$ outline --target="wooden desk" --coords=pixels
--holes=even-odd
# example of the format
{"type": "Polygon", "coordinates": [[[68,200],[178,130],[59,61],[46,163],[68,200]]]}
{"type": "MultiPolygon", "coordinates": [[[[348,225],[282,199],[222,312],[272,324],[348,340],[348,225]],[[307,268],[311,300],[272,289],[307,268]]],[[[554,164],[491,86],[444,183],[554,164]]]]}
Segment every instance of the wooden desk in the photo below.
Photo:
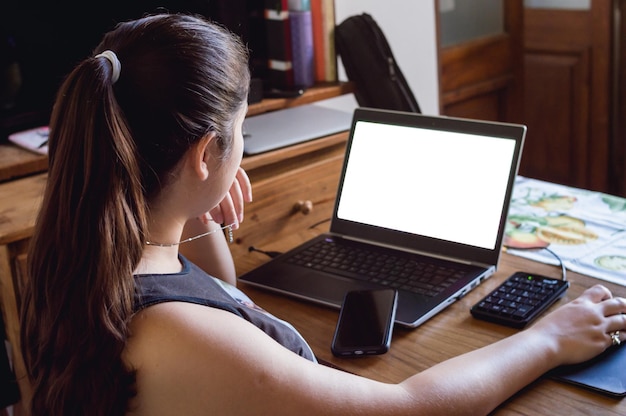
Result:
{"type": "MultiPolygon", "coordinates": [[[[535,262],[519,257],[504,253],[499,269],[493,276],[460,300],[421,326],[412,330],[396,328],[390,350],[387,354],[354,359],[334,357],[329,349],[338,315],[338,310],[313,304],[264,291],[245,284],[239,285],[257,304],[276,316],[292,323],[308,341],[318,357],[350,372],[385,382],[398,382],[439,362],[486,345],[512,334],[517,330],[477,320],[471,317],[468,309],[514,271],[523,270],[555,277],[560,277],[560,268],[535,262]]],[[[494,411],[493,415],[626,415],[626,399],[619,400],[543,377],[522,390],[494,411]]],[[[598,282],[603,283],[619,296],[626,296],[626,288],[568,271],[571,286],[564,298],[555,305],[559,305],[576,297],[586,288],[598,282]]],[[[326,224],[258,248],[266,250],[284,251],[326,229],[326,224]]],[[[253,252],[237,260],[238,274],[243,273],[267,261],[267,257],[262,254],[253,252]]]]}
{"type": "Polygon", "coordinates": [[[0,143],[0,183],[5,181],[45,171],[48,167],[48,159],[47,155],[41,155],[21,148],[9,142],[5,143],[0,143]]]}
{"type": "MultiPolygon", "coordinates": [[[[11,181],[0,184],[0,307],[5,328],[6,336],[13,350],[13,363],[22,398],[30,401],[31,391],[25,376],[26,372],[20,351],[19,297],[24,276],[24,263],[29,239],[33,231],[36,217],[40,207],[47,176],[45,173],[11,181]]],[[[22,414],[18,406],[15,416],[22,414]]]]}
{"type": "MultiPolygon", "coordinates": [[[[559,268],[504,254],[498,272],[466,296],[415,330],[399,329],[395,331],[390,352],[384,355],[357,359],[340,359],[331,355],[330,344],[338,314],[337,310],[270,293],[242,284],[242,289],[266,310],[292,323],[303,334],[319,357],[346,370],[381,381],[396,382],[451,357],[491,343],[515,332],[509,328],[474,320],[469,313],[469,308],[513,271],[525,270],[557,277],[560,272],[559,268]]],[[[231,247],[239,275],[268,260],[265,255],[247,250],[251,244],[262,250],[284,251],[328,228],[332,199],[328,195],[334,193],[341,152],[346,135],[337,135],[274,154],[245,159],[244,164],[253,176],[255,200],[246,211],[246,219],[241,229],[235,232],[235,243],[231,247]],[[313,194],[314,211],[306,215],[292,209],[294,199],[308,198],[313,194]]],[[[47,175],[41,174],[0,185],[0,302],[9,340],[14,349],[19,346],[18,301],[15,294],[20,292],[26,245],[31,234],[47,175]]],[[[626,415],[626,400],[617,400],[551,380],[540,379],[518,393],[495,411],[496,415],[626,415]]],[[[577,296],[586,288],[600,281],[569,271],[572,285],[562,303],[577,296]]],[[[23,363],[19,354],[13,354],[17,375],[24,375],[23,363]]],[[[626,296],[626,288],[604,282],[617,295],[626,296]]],[[[27,382],[20,377],[20,388],[23,396],[28,397],[30,390],[27,382]]],[[[24,414],[17,405],[15,415],[24,414]]]]}

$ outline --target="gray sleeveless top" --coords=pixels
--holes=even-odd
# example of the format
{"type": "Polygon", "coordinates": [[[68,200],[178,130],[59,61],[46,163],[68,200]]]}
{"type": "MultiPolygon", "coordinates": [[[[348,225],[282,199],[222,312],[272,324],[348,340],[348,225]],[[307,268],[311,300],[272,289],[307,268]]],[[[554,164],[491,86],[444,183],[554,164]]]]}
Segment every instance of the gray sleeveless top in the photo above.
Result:
{"type": "Polygon", "coordinates": [[[179,255],[183,267],[180,273],[155,275],[149,274],[135,276],[137,286],[134,306],[135,312],[155,304],[174,301],[192,303],[220,309],[230,312],[252,323],[286,348],[312,361],[317,361],[310,347],[298,332],[289,324],[273,316],[256,305],[245,294],[235,287],[211,276],[181,255],[179,255]]]}

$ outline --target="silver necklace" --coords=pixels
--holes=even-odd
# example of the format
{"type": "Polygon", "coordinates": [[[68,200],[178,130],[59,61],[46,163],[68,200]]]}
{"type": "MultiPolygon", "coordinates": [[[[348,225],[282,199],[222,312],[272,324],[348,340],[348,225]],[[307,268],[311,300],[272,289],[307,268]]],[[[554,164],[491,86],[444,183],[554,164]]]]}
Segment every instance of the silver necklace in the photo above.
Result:
{"type": "Polygon", "coordinates": [[[147,245],[162,247],[170,247],[175,246],[195,240],[215,233],[222,230],[227,230],[227,236],[229,244],[234,242],[233,234],[233,229],[234,223],[232,224],[226,225],[198,235],[173,243],[160,243],[148,241],[144,242],[147,245]]]}

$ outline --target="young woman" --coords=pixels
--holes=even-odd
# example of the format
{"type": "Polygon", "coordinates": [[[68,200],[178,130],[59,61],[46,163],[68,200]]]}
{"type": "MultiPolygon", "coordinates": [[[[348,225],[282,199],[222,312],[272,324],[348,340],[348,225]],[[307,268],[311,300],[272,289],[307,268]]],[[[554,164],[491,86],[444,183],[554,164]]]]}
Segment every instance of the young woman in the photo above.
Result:
{"type": "Polygon", "coordinates": [[[305,341],[287,324],[263,313],[235,288],[234,266],[221,225],[237,228],[243,217],[243,204],[251,199],[251,186],[245,173],[239,166],[242,156],[242,123],[246,113],[249,78],[246,51],[236,38],[217,26],[191,16],[156,15],[121,24],[106,35],[93,56],[78,64],[60,89],[51,122],[49,179],[29,258],[30,278],[24,299],[22,347],[34,389],[32,409],[34,415],[229,415],[346,415],[485,414],[527,384],[555,366],[587,360],[626,337],[626,302],[598,284],[529,328],[499,342],[442,363],[397,384],[384,384],[319,365],[305,341]]]}

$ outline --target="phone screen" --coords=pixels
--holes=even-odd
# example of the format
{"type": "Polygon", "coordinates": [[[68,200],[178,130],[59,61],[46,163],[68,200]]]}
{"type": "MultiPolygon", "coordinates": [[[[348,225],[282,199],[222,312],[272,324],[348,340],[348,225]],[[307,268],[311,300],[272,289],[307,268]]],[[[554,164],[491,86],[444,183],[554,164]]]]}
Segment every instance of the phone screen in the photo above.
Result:
{"type": "Polygon", "coordinates": [[[334,355],[341,356],[379,354],[387,352],[390,346],[393,325],[397,302],[397,291],[392,289],[350,291],[345,296],[341,309],[331,348],[334,355]]]}

